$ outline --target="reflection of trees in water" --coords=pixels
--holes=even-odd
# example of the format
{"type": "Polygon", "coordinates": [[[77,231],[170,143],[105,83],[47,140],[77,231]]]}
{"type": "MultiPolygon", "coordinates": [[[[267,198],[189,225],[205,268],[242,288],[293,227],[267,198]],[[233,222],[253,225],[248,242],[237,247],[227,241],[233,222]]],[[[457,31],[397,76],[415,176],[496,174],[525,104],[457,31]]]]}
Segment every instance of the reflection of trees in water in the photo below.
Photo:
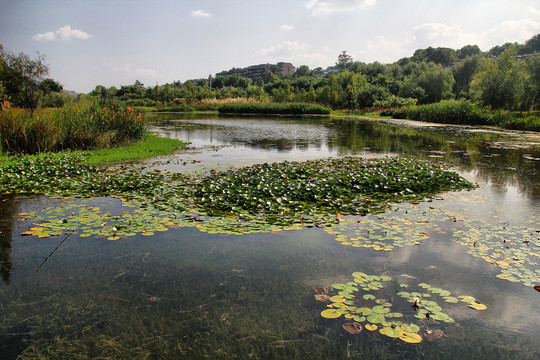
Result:
{"type": "Polygon", "coordinates": [[[11,244],[13,228],[13,221],[15,217],[17,209],[16,203],[12,196],[1,195],[0,198],[0,272],[5,283],[9,283],[12,268],[11,257],[11,244]]]}
{"type": "Polygon", "coordinates": [[[473,132],[457,126],[430,127],[417,127],[398,125],[380,121],[359,119],[297,118],[256,118],[251,117],[243,119],[223,118],[228,124],[198,122],[182,124],[179,128],[188,133],[202,130],[210,139],[235,146],[244,146],[254,149],[275,150],[282,152],[315,148],[320,149],[326,145],[330,151],[340,155],[399,154],[425,159],[440,160],[453,165],[464,171],[476,173],[480,179],[494,184],[502,189],[508,186],[516,186],[520,192],[532,197],[540,198],[540,189],[536,184],[540,176],[540,160],[532,160],[540,157],[540,146],[535,148],[505,147],[505,141],[516,145],[506,135],[486,132],[473,132]]]}
{"type": "Polygon", "coordinates": [[[427,159],[438,159],[451,164],[465,171],[473,171],[483,180],[488,181],[502,188],[509,186],[516,186],[520,192],[532,197],[540,198],[540,188],[536,185],[540,176],[540,160],[533,160],[540,157],[540,146],[532,148],[510,147],[500,146],[502,140],[506,139],[504,135],[489,133],[472,133],[455,127],[449,128],[419,128],[366,121],[338,120],[327,126],[337,127],[334,138],[329,138],[329,148],[342,152],[347,151],[359,154],[367,149],[374,153],[395,153],[427,159]]]}

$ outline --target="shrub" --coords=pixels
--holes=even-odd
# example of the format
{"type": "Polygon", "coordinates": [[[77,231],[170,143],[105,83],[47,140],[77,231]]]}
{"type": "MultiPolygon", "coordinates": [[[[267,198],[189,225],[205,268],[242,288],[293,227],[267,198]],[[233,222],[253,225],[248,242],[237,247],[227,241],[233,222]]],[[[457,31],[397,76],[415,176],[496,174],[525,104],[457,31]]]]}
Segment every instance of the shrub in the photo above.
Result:
{"type": "Polygon", "coordinates": [[[376,107],[384,107],[397,108],[409,106],[413,106],[417,105],[418,100],[413,98],[404,98],[393,95],[383,100],[379,100],[375,102],[374,102],[373,106],[376,107]]]}
{"type": "Polygon", "coordinates": [[[319,105],[304,103],[237,103],[233,104],[227,104],[222,106],[218,109],[219,113],[250,114],[268,114],[289,115],[322,114],[326,115],[330,114],[331,109],[319,105]]]}
{"type": "Polygon", "coordinates": [[[487,125],[491,123],[491,119],[486,111],[477,107],[468,100],[444,100],[437,103],[415,106],[394,110],[389,110],[384,112],[384,116],[390,116],[401,119],[405,118],[413,120],[436,123],[475,125],[487,125]]]}

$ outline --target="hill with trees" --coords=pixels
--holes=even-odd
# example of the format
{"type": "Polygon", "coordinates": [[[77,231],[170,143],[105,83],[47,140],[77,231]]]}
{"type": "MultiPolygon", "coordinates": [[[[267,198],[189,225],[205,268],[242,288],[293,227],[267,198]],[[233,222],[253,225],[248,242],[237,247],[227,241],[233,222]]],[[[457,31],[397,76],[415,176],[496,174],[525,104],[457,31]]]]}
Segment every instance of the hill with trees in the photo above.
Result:
{"type": "MultiPolygon", "coordinates": [[[[441,47],[416,50],[413,55],[390,64],[384,64],[379,62],[367,63],[356,61],[344,50],[338,57],[335,65],[325,69],[320,68],[312,69],[305,65],[299,66],[293,74],[283,76],[268,70],[258,79],[249,79],[236,74],[206,79],[180,81],[149,87],[138,81],[131,85],[124,85],[119,88],[98,85],[88,94],[80,94],[78,97],[111,101],[119,101],[129,106],[183,110],[216,109],[222,104],[234,100],[249,102],[291,102],[314,103],[335,109],[345,109],[356,110],[377,107],[397,107],[407,105],[436,103],[442,100],[469,100],[488,109],[497,109],[527,111],[540,108],[540,34],[534,36],[523,44],[507,43],[483,52],[475,45],[468,45],[458,49],[441,47]]],[[[13,105],[32,109],[41,106],[61,106],[70,100],[71,96],[61,96],[61,85],[46,77],[49,68],[41,69],[43,58],[32,60],[23,54],[15,55],[3,50],[0,53],[0,95],[13,105]],[[17,66],[34,65],[36,72],[28,68],[27,73],[35,74],[33,80],[15,75],[21,73],[17,66]],[[26,100],[24,94],[35,94],[26,100]]]]}

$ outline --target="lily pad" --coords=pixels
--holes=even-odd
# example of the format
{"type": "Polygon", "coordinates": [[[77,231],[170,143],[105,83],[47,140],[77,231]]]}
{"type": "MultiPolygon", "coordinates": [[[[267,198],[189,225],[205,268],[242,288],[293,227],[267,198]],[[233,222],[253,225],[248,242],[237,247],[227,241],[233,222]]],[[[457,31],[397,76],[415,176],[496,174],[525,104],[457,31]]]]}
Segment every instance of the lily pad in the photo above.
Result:
{"type": "Polygon", "coordinates": [[[486,310],[487,308],[488,307],[484,304],[479,303],[475,302],[472,302],[467,305],[468,307],[477,310],[486,310]]]}
{"type": "Polygon", "coordinates": [[[414,332],[403,332],[403,334],[398,338],[401,340],[408,343],[418,343],[422,342],[422,337],[418,334],[414,332]]]}
{"type": "Polygon", "coordinates": [[[367,317],[367,321],[374,324],[381,323],[385,320],[385,316],[382,314],[373,313],[367,317]]]}
{"type": "Polygon", "coordinates": [[[339,317],[343,314],[334,309],[326,309],[321,312],[321,316],[324,318],[330,319],[334,319],[339,317]]]}
{"type": "Polygon", "coordinates": [[[366,324],[365,327],[367,330],[372,331],[376,331],[378,327],[376,326],[378,325],[372,324],[366,324]]]}

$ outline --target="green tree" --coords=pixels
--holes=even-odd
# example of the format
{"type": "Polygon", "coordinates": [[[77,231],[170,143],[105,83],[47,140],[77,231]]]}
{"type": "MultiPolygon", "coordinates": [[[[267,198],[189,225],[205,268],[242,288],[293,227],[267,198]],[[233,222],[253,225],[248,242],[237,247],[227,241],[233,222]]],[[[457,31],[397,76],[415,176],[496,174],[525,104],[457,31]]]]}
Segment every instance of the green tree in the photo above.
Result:
{"type": "Polygon", "coordinates": [[[471,83],[471,92],[474,98],[479,101],[484,105],[494,108],[513,109],[523,109],[528,107],[524,90],[527,82],[525,67],[517,58],[517,49],[513,47],[507,50],[501,55],[497,61],[489,60],[484,60],[478,72],[474,77],[471,83]]]}
{"type": "Polygon", "coordinates": [[[10,102],[15,106],[30,109],[32,113],[38,107],[40,99],[49,91],[52,80],[45,81],[50,69],[45,63],[45,56],[38,53],[36,59],[31,59],[27,54],[21,53],[17,55],[2,50],[0,53],[2,66],[0,74],[0,81],[3,84],[5,93],[9,98],[10,102]]]}
{"type": "Polygon", "coordinates": [[[295,77],[309,76],[310,74],[310,70],[308,66],[306,65],[300,65],[296,70],[294,74],[295,77]]]}
{"type": "Polygon", "coordinates": [[[453,88],[453,92],[456,98],[464,98],[468,99],[470,97],[469,93],[470,85],[474,75],[478,70],[481,64],[481,60],[479,56],[475,56],[468,59],[453,66],[451,70],[454,77],[455,82],[453,88]]]}
{"type": "Polygon", "coordinates": [[[423,63],[411,68],[412,74],[405,77],[400,88],[398,96],[406,98],[416,98],[422,104],[438,102],[452,97],[452,88],[454,83],[454,79],[452,73],[444,70],[442,66],[432,63],[423,63]]]}
{"type": "Polygon", "coordinates": [[[540,109],[540,56],[535,56],[527,59],[526,67],[529,75],[530,83],[530,87],[531,89],[529,93],[531,98],[530,103],[534,105],[535,109],[540,109]]]}
{"type": "Polygon", "coordinates": [[[538,52],[540,52],[540,34],[537,34],[527,41],[522,49],[520,49],[519,54],[532,54],[538,52]]]}
{"type": "Polygon", "coordinates": [[[342,51],[342,52],[338,57],[336,64],[335,64],[339,71],[343,71],[348,70],[349,67],[353,65],[353,60],[352,56],[348,55],[346,51],[342,51]]]}
{"type": "MultiPolygon", "coordinates": [[[[0,111],[2,111],[3,110],[4,102],[7,101],[7,96],[4,87],[3,82],[1,76],[0,78],[0,111]]],[[[0,44],[0,74],[2,74],[5,67],[3,45],[0,44]]]]}
{"type": "Polygon", "coordinates": [[[456,55],[458,59],[465,59],[467,58],[476,56],[481,54],[482,52],[478,46],[476,45],[467,45],[456,51],[456,55]]]}

